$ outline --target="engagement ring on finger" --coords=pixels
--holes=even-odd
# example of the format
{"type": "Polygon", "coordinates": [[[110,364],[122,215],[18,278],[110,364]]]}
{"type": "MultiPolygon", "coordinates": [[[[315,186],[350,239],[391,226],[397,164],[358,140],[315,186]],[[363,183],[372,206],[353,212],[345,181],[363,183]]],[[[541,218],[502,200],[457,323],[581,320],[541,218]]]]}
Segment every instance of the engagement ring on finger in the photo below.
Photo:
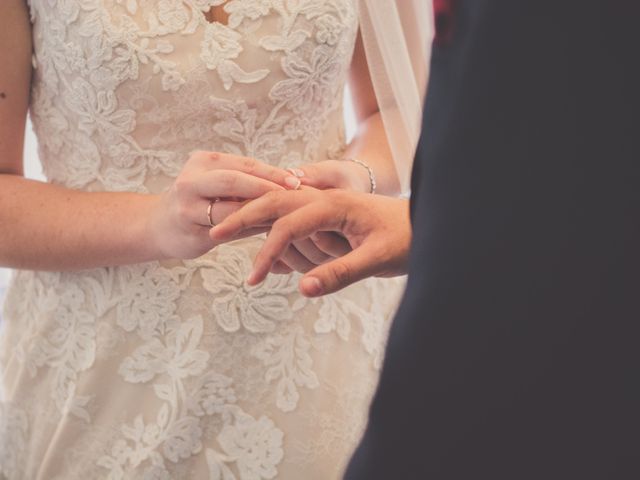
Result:
{"type": "Polygon", "coordinates": [[[212,213],[213,207],[217,201],[218,202],[221,198],[216,198],[212,200],[211,200],[208,206],[207,212],[207,216],[209,223],[211,227],[215,227],[216,225],[214,221],[213,222],[212,213]]]}

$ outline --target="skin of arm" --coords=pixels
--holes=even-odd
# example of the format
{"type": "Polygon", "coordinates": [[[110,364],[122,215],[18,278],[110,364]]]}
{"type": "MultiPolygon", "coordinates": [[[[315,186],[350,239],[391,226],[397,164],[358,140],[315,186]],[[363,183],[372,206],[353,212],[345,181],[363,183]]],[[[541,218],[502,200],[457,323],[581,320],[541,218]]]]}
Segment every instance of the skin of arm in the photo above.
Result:
{"type": "Polygon", "coordinates": [[[371,276],[389,277],[406,274],[411,237],[411,230],[408,200],[337,190],[322,191],[304,187],[301,191],[273,192],[251,202],[229,216],[220,224],[210,231],[211,238],[218,244],[243,235],[257,225],[263,225],[276,218],[268,238],[256,257],[253,271],[247,282],[252,285],[262,282],[274,265],[278,263],[291,244],[300,239],[307,238],[319,233],[335,232],[346,238],[352,250],[345,255],[318,266],[307,272],[300,282],[299,287],[302,294],[313,298],[337,291],[355,282],[371,276]]]}
{"type": "MultiPolygon", "coordinates": [[[[93,193],[78,191],[23,178],[23,141],[30,94],[32,42],[28,9],[25,0],[3,0],[0,4],[0,95],[0,266],[24,269],[60,271],[135,263],[168,258],[192,258],[202,255],[214,246],[207,233],[210,227],[206,214],[209,201],[217,197],[252,199],[270,191],[282,190],[292,181],[289,173],[247,158],[204,152],[193,153],[171,189],[161,195],[148,195],[132,193],[93,193]]],[[[221,201],[216,203],[215,222],[241,206],[242,202],[221,201]]]]}
{"type": "MultiPolygon", "coordinates": [[[[356,158],[368,164],[374,172],[377,183],[377,193],[390,196],[397,196],[400,192],[400,184],[380,113],[370,75],[363,43],[360,33],[357,38],[349,75],[349,84],[358,127],[355,135],[345,153],[345,158],[356,158]]],[[[331,160],[315,164],[305,165],[299,169],[305,174],[301,179],[303,184],[321,189],[341,188],[359,192],[369,192],[371,186],[368,171],[356,163],[337,160],[331,160]]]]}

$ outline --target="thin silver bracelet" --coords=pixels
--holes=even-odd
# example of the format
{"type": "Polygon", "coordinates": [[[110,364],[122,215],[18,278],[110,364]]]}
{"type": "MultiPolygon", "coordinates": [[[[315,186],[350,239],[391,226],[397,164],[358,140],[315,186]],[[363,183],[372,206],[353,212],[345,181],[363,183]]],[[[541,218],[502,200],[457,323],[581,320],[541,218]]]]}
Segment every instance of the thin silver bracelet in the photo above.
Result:
{"type": "Polygon", "coordinates": [[[353,162],[364,167],[367,171],[369,176],[370,184],[370,194],[376,194],[377,185],[376,178],[373,170],[368,164],[363,161],[352,157],[350,157],[345,159],[345,160],[353,162]]]}

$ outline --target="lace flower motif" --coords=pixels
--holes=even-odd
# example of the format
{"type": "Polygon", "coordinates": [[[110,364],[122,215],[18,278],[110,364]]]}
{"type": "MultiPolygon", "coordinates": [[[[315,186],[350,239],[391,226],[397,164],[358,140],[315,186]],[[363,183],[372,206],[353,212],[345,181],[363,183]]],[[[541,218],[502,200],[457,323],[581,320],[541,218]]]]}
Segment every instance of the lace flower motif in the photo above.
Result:
{"type": "Polygon", "coordinates": [[[237,32],[226,26],[219,23],[213,23],[206,25],[205,36],[201,44],[201,58],[208,69],[217,71],[225,89],[229,91],[234,82],[248,83],[246,84],[259,82],[269,74],[269,70],[265,69],[257,70],[253,72],[246,72],[232,60],[237,59],[242,51],[242,47],[240,43],[242,36],[237,32]]]}
{"type": "Polygon", "coordinates": [[[305,116],[314,111],[323,111],[328,103],[333,100],[332,88],[342,71],[342,66],[336,57],[333,50],[324,44],[315,48],[309,62],[306,61],[297,54],[291,54],[282,59],[282,68],[289,78],[276,84],[270,92],[270,97],[276,101],[285,101],[294,112],[305,116]]]}
{"type": "Polygon", "coordinates": [[[316,36],[316,40],[320,43],[331,45],[331,46],[336,45],[339,40],[343,30],[343,26],[334,15],[326,14],[319,17],[316,22],[317,29],[316,36]]]}
{"type": "Polygon", "coordinates": [[[299,386],[313,389],[319,387],[319,380],[313,369],[313,361],[310,354],[311,342],[301,326],[297,325],[284,335],[275,335],[268,337],[260,344],[255,347],[252,353],[257,358],[261,360],[267,369],[265,375],[265,381],[276,383],[276,405],[283,412],[293,411],[297,407],[300,396],[298,390],[299,386]]]}
{"type": "Polygon", "coordinates": [[[135,128],[135,112],[128,109],[119,110],[115,92],[106,90],[98,91],[88,82],[80,77],[73,82],[68,104],[70,108],[79,116],[78,128],[89,136],[98,133],[108,138],[116,139],[123,135],[129,134],[135,128]]]}
{"type": "Polygon", "coordinates": [[[247,18],[251,20],[256,20],[263,16],[268,14],[271,8],[271,0],[236,0],[225,5],[225,10],[229,15],[229,28],[236,28],[247,18]]]}
{"type": "Polygon", "coordinates": [[[297,291],[296,279],[292,277],[280,276],[271,276],[261,285],[253,287],[247,286],[245,280],[251,270],[251,260],[247,252],[244,248],[229,246],[222,246],[217,249],[219,261],[207,262],[207,266],[200,269],[205,289],[213,294],[213,312],[219,326],[228,333],[235,332],[242,327],[253,333],[261,333],[273,331],[277,322],[293,318],[293,312],[286,295],[297,291]]]}
{"type": "Polygon", "coordinates": [[[218,441],[225,453],[235,461],[242,480],[252,480],[273,479],[277,474],[276,466],[280,463],[284,454],[282,446],[284,433],[276,427],[271,419],[264,416],[257,420],[248,415],[243,415],[237,419],[236,423],[232,425],[225,425],[218,437],[218,441]]]}
{"type": "Polygon", "coordinates": [[[175,314],[176,302],[180,295],[181,289],[171,278],[153,265],[145,265],[143,266],[127,266],[119,268],[116,272],[122,291],[122,296],[116,308],[118,325],[128,332],[138,330],[138,334],[143,338],[150,338],[155,334],[157,329],[163,331],[166,320],[175,314]]]}
{"type": "Polygon", "coordinates": [[[136,349],[130,357],[125,358],[119,369],[119,373],[127,382],[136,383],[144,383],[149,381],[160,374],[166,374],[174,380],[180,380],[201,374],[205,368],[209,357],[209,352],[197,349],[203,333],[203,320],[200,316],[181,322],[175,331],[169,332],[165,337],[165,342],[155,337],[136,349]]]}

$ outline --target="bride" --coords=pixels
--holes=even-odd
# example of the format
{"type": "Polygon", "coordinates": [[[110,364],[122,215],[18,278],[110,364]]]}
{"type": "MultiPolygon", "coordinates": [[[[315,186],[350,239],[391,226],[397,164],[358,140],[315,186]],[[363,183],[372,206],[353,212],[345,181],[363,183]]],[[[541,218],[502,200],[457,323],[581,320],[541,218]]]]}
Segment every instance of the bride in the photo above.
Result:
{"type": "MultiPolygon", "coordinates": [[[[418,122],[427,33],[415,29],[417,15],[384,0],[3,0],[0,7],[0,265],[16,269],[7,294],[0,341],[0,476],[8,479],[169,478],[236,479],[338,479],[360,436],[381,360],[386,330],[402,285],[373,279],[331,297],[311,300],[298,294],[296,275],[275,276],[258,287],[245,283],[261,239],[257,236],[213,248],[208,229],[247,201],[273,190],[298,188],[301,183],[318,188],[346,188],[395,195],[404,187],[418,122]],[[31,114],[47,183],[23,179],[22,146],[27,111],[31,114]],[[349,77],[359,126],[355,139],[346,146],[343,133],[342,91],[349,77]],[[381,41],[380,24],[387,25],[388,46],[381,41]]],[[[326,236],[299,242],[276,267],[282,273],[307,270],[343,248],[338,238],[326,236]]]]}

